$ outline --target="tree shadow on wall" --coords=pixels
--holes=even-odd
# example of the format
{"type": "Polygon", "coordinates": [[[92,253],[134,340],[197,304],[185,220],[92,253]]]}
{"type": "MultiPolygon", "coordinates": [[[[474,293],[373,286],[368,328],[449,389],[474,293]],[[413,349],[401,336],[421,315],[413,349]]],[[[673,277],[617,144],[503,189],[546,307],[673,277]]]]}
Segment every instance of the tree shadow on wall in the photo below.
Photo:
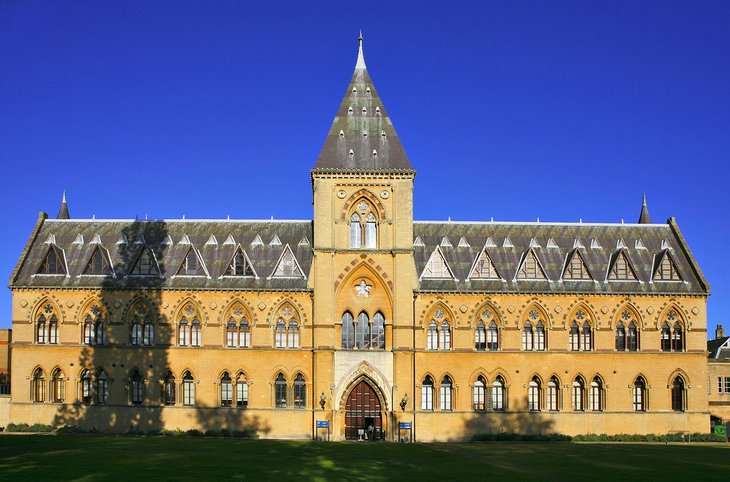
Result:
{"type": "Polygon", "coordinates": [[[519,411],[509,412],[494,411],[490,412],[475,412],[473,416],[466,422],[463,430],[464,436],[459,440],[470,439],[476,435],[485,434],[499,434],[503,433],[526,434],[550,434],[554,433],[554,422],[550,419],[540,412],[519,411]]]}
{"type": "Polygon", "coordinates": [[[168,366],[168,352],[174,329],[161,312],[161,289],[165,278],[171,275],[164,263],[168,232],[166,224],[160,221],[135,221],[123,228],[121,233],[115,229],[117,223],[99,224],[103,243],[102,255],[113,265],[113,275],[107,271],[103,276],[98,293],[82,306],[77,323],[82,346],[77,363],[72,363],[67,377],[65,403],[59,405],[53,424],[57,427],[76,427],[83,431],[114,432],[156,432],[162,428],[162,409],[164,405],[162,377],[168,366]]]}

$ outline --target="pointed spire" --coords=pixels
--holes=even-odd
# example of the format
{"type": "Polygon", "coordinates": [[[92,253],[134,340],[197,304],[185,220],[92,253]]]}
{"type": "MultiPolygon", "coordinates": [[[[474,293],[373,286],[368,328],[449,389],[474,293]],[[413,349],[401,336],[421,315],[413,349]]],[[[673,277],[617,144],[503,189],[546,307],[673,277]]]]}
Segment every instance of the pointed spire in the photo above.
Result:
{"type": "Polygon", "coordinates": [[[641,212],[640,211],[640,216],[638,222],[640,224],[651,224],[651,220],[649,214],[647,206],[646,195],[644,194],[643,196],[641,212]]]}
{"type": "Polygon", "coordinates": [[[57,215],[57,219],[70,219],[66,196],[66,191],[63,191],[62,202],[59,210],[57,215]]]}
{"type": "Polygon", "coordinates": [[[355,69],[358,70],[362,70],[366,69],[365,60],[364,62],[363,45],[363,40],[362,31],[360,30],[359,40],[359,44],[358,55],[355,69]]]}

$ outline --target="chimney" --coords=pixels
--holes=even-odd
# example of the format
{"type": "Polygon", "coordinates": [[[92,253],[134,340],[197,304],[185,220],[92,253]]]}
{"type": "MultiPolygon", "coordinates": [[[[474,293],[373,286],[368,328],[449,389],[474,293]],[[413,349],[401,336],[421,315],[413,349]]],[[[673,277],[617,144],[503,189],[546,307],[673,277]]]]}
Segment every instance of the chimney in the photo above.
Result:
{"type": "Polygon", "coordinates": [[[722,324],[718,324],[715,331],[715,339],[719,339],[724,338],[724,329],[722,324]]]}

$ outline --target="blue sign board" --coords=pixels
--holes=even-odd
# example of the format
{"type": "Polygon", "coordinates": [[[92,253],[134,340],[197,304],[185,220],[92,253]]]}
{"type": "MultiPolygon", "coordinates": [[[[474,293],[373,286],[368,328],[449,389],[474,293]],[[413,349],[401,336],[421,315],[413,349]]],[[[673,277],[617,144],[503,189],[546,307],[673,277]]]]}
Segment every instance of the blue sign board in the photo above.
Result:
{"type": "Polygon", "coordinates": [[[412,429],[412,422],[400,422],[399,425],[399,429],[412,429]]]}
{"type": "Polygon", "coordinates": [[[319,428],[329,428],[330,426],[330,422],[327,420],[317,420],[316,423],[316,427],[319,428]]]}

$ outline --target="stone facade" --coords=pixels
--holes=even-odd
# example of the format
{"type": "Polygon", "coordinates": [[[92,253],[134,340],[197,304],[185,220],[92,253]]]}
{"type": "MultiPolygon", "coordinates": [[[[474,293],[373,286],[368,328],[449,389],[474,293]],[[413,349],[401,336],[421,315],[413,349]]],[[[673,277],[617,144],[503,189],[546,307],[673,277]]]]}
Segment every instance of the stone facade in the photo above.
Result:
{"type": "Polygon", "coordinates": [[[157,430],[256,430],[262,437],[311,438],[323,434],[316,421],[328,421],[333,438],[461,440],[481,432],[639,433],[704,432],[708,429],[706,338],[706,300],[710,290],[673,220],[665,225],[647,224],[648,212],[641,224],[607,225],[512,223],[413,223],[413,171],[366,69],[360,49],[357,67],[312,175],[314,221],[116,221],[68,219],[68,210],[56,221],[42,214],[11,278],[13,338],[11,419],[16,422],[74,425],[102,431],[157,430]],[[398,429],[409,422],[413,432],[398,429]]]}

